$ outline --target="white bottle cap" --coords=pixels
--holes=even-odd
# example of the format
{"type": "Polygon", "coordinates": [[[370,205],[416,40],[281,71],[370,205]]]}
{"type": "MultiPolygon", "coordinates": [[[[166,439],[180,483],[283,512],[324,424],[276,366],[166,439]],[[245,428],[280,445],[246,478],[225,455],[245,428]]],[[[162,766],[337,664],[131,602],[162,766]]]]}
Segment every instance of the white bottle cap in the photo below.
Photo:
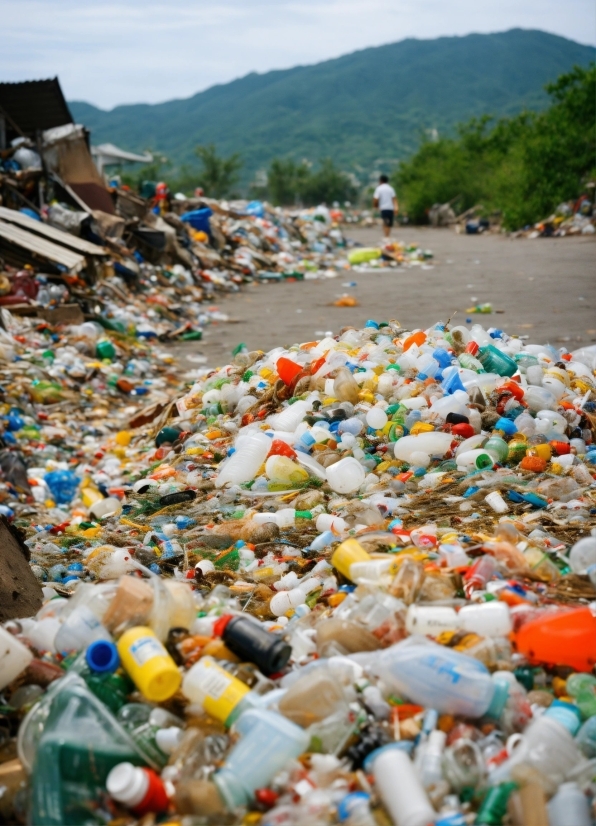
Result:
{"type": "Polygon", "coordinates": [[[170,754],[179,746],[184,734],[183,730],[175,726],[174,726],[158,730],[155,736],[156,742],[159,749],[166,754],[170,754]]]}
{"type": "Polygon", "coordinates": [[[149,779],[145,772],[141,768],[133,766],[130,762],[124,762],[115,766],[109,773],[106,782],[106,787],[109,795],[115,800],[130,808],[133,808],[139,805],[147,793],[149,786],[149,779]]]}

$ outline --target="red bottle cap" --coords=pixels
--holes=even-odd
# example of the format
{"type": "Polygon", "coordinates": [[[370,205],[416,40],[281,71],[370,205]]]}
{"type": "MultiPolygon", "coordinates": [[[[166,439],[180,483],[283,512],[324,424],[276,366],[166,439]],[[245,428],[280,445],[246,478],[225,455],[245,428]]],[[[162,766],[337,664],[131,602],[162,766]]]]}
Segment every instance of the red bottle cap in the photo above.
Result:
{"type": "Polygon", "coordinates": [[[231,620],[232,620],[234,615],[228,614],[227,615],[223,615],[214,623],[213,628],[213,635],[217,637],[222,637],[226,627],[231,620]]]}
{"type": "Polygon", "coordinates": [[[477,353],[479,349],[479,345],[474,341],[470,341],[467,345],[465,349],[465,352],[470,354],[475,357],[477,353]]]}

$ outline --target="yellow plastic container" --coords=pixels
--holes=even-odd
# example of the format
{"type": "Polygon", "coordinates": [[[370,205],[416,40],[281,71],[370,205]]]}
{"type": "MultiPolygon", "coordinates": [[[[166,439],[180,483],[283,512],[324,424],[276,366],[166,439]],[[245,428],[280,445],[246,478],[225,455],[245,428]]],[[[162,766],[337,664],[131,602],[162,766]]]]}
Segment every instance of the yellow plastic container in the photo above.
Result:
{"type": "Polygon", "coordinates": [[[205,656],[195,663],[185,675],[182,688],[183,693],[191,702],[201,705],[206,713],[228,726],[235,720],[241,710],[240,705],[250,693],[249,687],[244,683],[218,665],[211,657],[205,656]]]}
{"type": "Polygon", "coordinates": [[[147,699],[153,702],[162,702],[174,695],[180,686],[181,682],[181,675],[175,663],[155,634],[149,627],[139,626],[130,629],[123,634],[117,644],[118,652],[124,668],[137,687],[147,699]]]}
{"type": "Polygon", "coordinates": [[[365,549],[354,539],[347,539],[339,545],[333,554],[331,560],[332,565],[344,576],[349,579],[350,577],[350,568],[353,563],[370,561],[371,557],[365,549]]]}

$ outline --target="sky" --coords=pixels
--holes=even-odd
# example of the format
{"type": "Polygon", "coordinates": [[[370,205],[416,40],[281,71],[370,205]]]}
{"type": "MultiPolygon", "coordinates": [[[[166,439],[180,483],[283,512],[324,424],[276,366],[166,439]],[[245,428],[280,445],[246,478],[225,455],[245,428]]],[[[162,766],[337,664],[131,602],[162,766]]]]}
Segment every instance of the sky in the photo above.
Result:
{"type": "Polygon", "coordinates": [[[593,0],[499,0],[496,4],[469,0],[211,0],[49,0],[0,0],[2,27],[2,49],[0,53],[0,80],[12,81],[59,76],[67,100],[83,100],[106,109],[125,103],[152,103],[190,96],[215,84],[227,82],[253,71],[259,72],[315,63],[360,49],[414,37],[423,39],[507,30],[511,28],[540,29],[587,44],[596,45],[596,5],[593,0]]]}

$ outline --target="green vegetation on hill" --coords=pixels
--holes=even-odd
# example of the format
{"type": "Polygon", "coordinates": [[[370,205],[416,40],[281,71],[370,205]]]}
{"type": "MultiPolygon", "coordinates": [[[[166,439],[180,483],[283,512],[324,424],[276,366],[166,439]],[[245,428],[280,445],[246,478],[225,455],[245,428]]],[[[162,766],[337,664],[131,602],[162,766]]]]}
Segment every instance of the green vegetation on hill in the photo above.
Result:
{"type": "Polygon", "coordinates": [[[504,225],[511,229],[537,222],[551,213],[560,202],[577,198],[587,182],[596,176],[596,66],[586,69],[577,67],[546,87],[552,102],[550,107],[539,113],[523,113],[512,118],[495,121],[485,116],[458,127],[458,138],[441,138],[435,142],[426,141],[414,156],[401,164],[393,177],[402,207],[414,223],[424,222],[429,208],[435,203],[445,203],[453,199],[459,212],[481,204],[487,214],[494,211],[502,212],[504,225]]]}
{"type": "Polygon", "coordinates": [[[299,165],[305,159],[315,164],[329,157],[342,170],[354,173],[365,183],[373,171],[388,170],[415,152],[427,130],[438,130],[439,137],[452,134],[456,124],[489,113],[498,117],[514,115],[525,109],[541,110],[549,103],[543,85],[575,65],[586,66],[594,57],[594,49],[551,34],[517,29],[497,34],[418,40],[412,39],[365,50],[314,65],[247,76],[227,84],[215,86],[188,99],[152,105],[119,106],[107,112],[85,103],[71,102],[72,115],[91,130],[94,144],[110,141],[131,151],[153,150],[169,158],[171,173],[185,169],[185,179],[200,169],[195,152],[196,145],[214,145],[224,158],[239,152],[243,163],[240,186],[246,191],[257,170],[267,168],[274,158],[285,158],[299,165]]]}

